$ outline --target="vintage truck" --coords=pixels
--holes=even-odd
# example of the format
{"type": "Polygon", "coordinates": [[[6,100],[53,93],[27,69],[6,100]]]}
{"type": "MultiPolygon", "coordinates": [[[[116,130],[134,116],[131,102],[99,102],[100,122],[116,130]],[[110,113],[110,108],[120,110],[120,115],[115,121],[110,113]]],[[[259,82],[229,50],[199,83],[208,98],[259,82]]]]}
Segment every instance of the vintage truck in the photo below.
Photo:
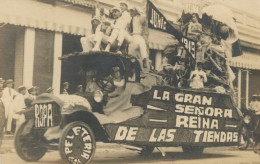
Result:
{"type": "Polygon", "coordinates": [[[43,94],[38,96],[36,100],[32,102],[32,107],[27,109],[23,113],[27,119],[18,130],[15,136],[15,148],[18,155],[25,161],[36,161],[42,158],[48,150],[59,150],[62,160],[67,163],[90,163],[94,156],[97,141],[101,141],[107,143],[116,143],[129,145],[141,148],[141,154],[146,155],[151,154],[155,147],[172,147],[181,146],[185,153],[202,153],[204,148],[208,147],[223,146],[231,146],[238,145],[240,138],[240,133],[242,118],[239,110],[234,106],[230,95],[225,93],[218,93],[212,89],[202,89],[180,88],[164,85],[151,85],[147,87],[141,83],[140,76],[140,70],[136,66],[136,62],[135,58],[125,57],[118,54],[101,52],[97,53],[81,53],[65,56],[61,59],[65,62],[75,62],[81,72],[85,72],[89,69],[95,70],[96,74],[96,82],[100,89],[93,92],[84,93],[80,95],[61,95],[43,94]],[[126,80],[122,90],[119,95],[113,97],[109,94],[117,89],[111,81],[105,78],[109,76],[113,67],[120,67],[120,72],[126,80]],[[114,114],[105,115],[107,108],[115,110],[114,114]],[[129,72],[135,75],[134,80],[129,80],[129,72]]]}

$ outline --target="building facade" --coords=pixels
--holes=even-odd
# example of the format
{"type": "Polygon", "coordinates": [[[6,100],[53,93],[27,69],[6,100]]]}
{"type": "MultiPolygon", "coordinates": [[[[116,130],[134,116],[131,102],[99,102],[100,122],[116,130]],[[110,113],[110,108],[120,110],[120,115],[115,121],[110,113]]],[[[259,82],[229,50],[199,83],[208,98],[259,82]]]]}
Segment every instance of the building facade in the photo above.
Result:
{"type": "MultiPolygon", "coordinates": [[[[12,78],[15,82],[15,88],[22,84],[28,86],[39,86],[42,92],[46,89],[51,86],[55,89],[55,93],[59,93],[61,83],[70,79],[72,68],[68,66],[64,67],[58,58],[65,54],[82,50],[80,43],[80,37],[91,34],[91,24],[92,10],[96,4],[108,9],[118,4],[120,0],[23,0],[0,0],[0,76],[6,79],[12,78]]],[[[236,18],[243,52],[242,56],[236,57],[229,60],[230,65],[236,74],[235,86],[237,87],[238,95],[237,93],[238,107],[247,107],[253,94],[260,94],[260,89],[257,85],[260,79],[260,17],[222,1],[199,0],[205,4],[213,3],[219,3],[226,6],[232,10],[236,18]]],[[[201,6],[197,6],[198,2],[183,0],[153,0],[153,2],[169,21],[176,23],[183,10],[199,11],[201,6]]],[[[153,30],[149,30],[149,36],[150,58],[157,70],[161,68],[162,50],[169,44],[173,44],[177,42],[171,35],[153,30]]],[[[145,5],[146,0],[129,0],[129,5],[141,7],[145,5]]]]}

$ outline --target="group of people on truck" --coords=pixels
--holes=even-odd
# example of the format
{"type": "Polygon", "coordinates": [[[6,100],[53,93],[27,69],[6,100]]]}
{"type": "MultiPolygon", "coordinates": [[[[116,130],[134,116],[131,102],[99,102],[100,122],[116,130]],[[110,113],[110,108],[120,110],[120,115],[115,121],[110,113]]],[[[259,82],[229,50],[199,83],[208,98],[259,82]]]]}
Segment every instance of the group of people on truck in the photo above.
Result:
{"type": "Polygon", "coordinates": [[[126,51],[130,55],[134,56],[138,59],[142,71],[149,71],[149,57],[145,40],[143,35],[146,22],[146,17],[135,7],[129,7],[127,1],[120,1],[120,7],[113,7],[110,12],[110,14],[105,14],[102,10],[96,9],[96,13],[91,22],[92,26],[93,34],[90,36],[82,37],[81,41],[83,49],[83,52],[96,51],[102,51],[100,50],[108,51],[112,51],[121,54],[126,51]]]}
{"type": "Polygon", "coordinates": [[[183,87],[200,88],[204,87],[203,83],[206,83],[207,88],[218,88],[222,87],[223,90],[233,90],[233,86],[232,83],[235,78],[235,76],[226,59],[232,57],[232,44],[238,39],[237,32],[225,24],[221,22],[215,20],[211,17],[204,13],[200,19],[197,13],[187,14],[185,16],[185,20],[183,19],[184,15],[180,20],[182,29],[182,34],[189,39],[197,43],[196,48],[196,56],[192,60],[192,57],[188,55],[187,51],[183,47],[179,45],[171,46],[166,47],[164,51],[163,68],[164,72],[169,73],[172,75],[175,82],[175,86],[183,87]],[[194,76],[195,72],[196,74],[200,71],[200,78],[196,78],[199,76],[194,76]],[[182,71],[182,74],[178,73],[182,71]],[[189,56],[189,59],[186,57],[189,56]]]}
{"type": "MultiPolygon", "coordinates": [[[[183,20],[183,14],[180,19],[182,35],[195,42],[196,42],[196,56],[192,58],[181,44],[167,46],[164,51],[164,56],[161,64],[162,68],[160,74],[163,74],[164,84],[179,87],[204,88],[204,85],[210,88],[221,88],[221,92],[227,90],[233,90],[232,80],[234,80],[235,76],[227,61],[227,58],[232,57],[232,43],[238,39],[237,31],[231,28],[226,24],[216,20],[204,13],[200,19],[198,13],[188,13],[186,16],[187,20],[183,20]],[[175,50],[168,52],[167,51],[169,47],[174,47],[175,50]]],[[[134,56],[138,61],[140,66],[141,72],[147,73],[152,70],[149,61],[148,47],[145,39],[148,27],[145,14],[135,7],[130,7],[126,1],[120,1],[119,7],[114,7],[107,13],[105,9],[96,7],[95,14],[92,19],[92,34],[81,38],[83,52],[96,51],[106,51],[115,52],[118,54],[126,54],[134,56]]]]}

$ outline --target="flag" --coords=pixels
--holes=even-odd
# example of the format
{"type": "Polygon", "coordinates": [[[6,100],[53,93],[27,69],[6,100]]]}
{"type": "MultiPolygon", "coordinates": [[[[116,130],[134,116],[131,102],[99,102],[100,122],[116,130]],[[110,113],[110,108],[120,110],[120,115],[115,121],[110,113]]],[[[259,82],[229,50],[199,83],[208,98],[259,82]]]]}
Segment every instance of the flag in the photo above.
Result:
{"type": "Polygon", "coordinates": [[[148,0],[147,3],[147,13],[148,23],[148,27],[153,29],[163,31],[161,32],[166,32],[174,36],[179,41],[180,45],[184,47],[184,48],[193,59],[195,59],[196,55],[196,42],[184,36],[183,35],[180,31],[173,27],[165,17],[154,5],[150,0],[148,0]]]}

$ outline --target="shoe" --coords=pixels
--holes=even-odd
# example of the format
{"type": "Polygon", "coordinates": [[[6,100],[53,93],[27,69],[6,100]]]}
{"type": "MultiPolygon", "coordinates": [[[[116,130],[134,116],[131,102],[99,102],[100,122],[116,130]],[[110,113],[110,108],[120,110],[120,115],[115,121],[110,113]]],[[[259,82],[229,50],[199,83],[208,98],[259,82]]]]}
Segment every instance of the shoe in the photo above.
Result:
{"type": "Polygon", "coordinates": [[[100,51],[100,48],[96,47],[95,47],[90,51],[100,51]]]}
{"type": "Polygon", "coordinates": [[[111,46],[110,42],[106,47],[104,51],[109,52],[111,47],[111,46]]]}
{"type": "Polygon", "coordinates": [[[6,134],[9,135],[13,135],[13,132],[10,131],[6,131],[6,134]]]}
{"type": "Polygon", "coordinates": [[[116,53],[122,55],[123,53],[119,50],[117,51],[116,52],[116,53]]]}

